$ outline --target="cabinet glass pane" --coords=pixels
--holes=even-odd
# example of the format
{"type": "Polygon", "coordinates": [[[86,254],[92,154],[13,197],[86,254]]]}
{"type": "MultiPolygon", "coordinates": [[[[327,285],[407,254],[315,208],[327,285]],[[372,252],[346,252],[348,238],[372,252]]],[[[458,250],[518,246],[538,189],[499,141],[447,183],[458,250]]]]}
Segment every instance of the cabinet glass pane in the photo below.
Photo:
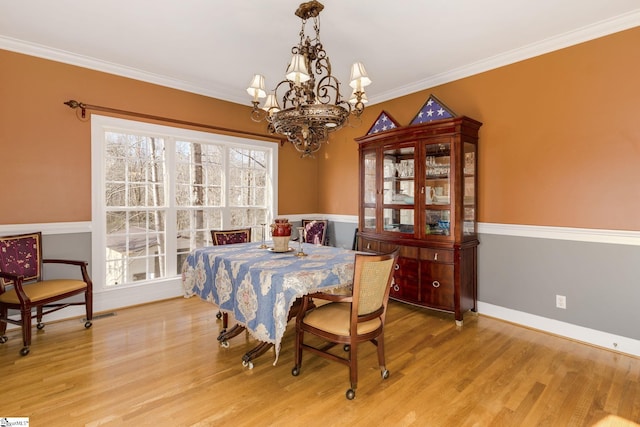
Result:
{"type": "Polygon", "coordinates": [[[370,152],[365,154],[364,159],[364,203],[376,203],[376,156],[375,152],[370,152]]]}
{"type": "Polygon", "coordinates": [[[426,173],[425,186],[425,203],[428,205],[447,205],[451,203],[450,196],[450,174],[451,166],[450,143],[438,143],[436,144],[428,144],[426,147],[425,169],[426,173]]]}
{"type": "Polygon", "coordinates": [[[414,209],[383,209],[384,220],[384,230],[387,231],[405,233],[414,233],[414,209]]]}
{"type": "Polygon", "coordinates": [[[412,205],[414,202],[414,193],[415,189],[414,180],[414,147],[403,147],[384,151],[383,179],[384,183],[384,193],[383,204],[405,204],[412,205]]]}
{"type": "Polygon", "coordinates": [[[375,230],[376,226],[376,209],[374,208],[365,208],[364,211],[364,228],[366,229],[375,230]]]}
{"type": "Polygon", "coordinates": [[[426,221],[425,230],[426,234],[435,235],[450,235],[450,210],[444,210],[426,209],[426,221]]]}
{"type": "Polygon", "coordinates": [[[464,207],[463,230],[463,235],[471,235],[476,233],[476,190],[475,185],[476,175],[476,144],[464,143],[464,188],[463,201],[464,207]]]}

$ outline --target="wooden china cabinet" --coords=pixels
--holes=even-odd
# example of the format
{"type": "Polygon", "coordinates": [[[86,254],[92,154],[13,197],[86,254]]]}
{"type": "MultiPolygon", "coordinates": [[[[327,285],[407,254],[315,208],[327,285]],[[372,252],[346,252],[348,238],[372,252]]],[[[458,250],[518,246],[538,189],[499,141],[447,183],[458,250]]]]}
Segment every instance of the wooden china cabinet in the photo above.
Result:
{"type": "Polygon", "coordinates": [[[363,251],[388,252],[399,246],[401,250],[395,273],[391,298],[408,303],[453,313],[457,324],[462,325],[464,311],[477,311],[477,183],[478,131],[482,123],[463,116],[402,127],[357,138],[359,145],[360,175],[360,198],[358,248],[363,251]]]}

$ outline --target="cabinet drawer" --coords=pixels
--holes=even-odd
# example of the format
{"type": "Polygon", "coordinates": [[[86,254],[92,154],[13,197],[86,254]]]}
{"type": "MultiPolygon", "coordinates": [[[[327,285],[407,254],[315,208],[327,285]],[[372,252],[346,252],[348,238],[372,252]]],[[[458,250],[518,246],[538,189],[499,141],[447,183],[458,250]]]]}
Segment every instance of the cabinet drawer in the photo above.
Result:
{"type": "Polygon", "coordinates": [[[419,302],[419,276],[418,269],[419,265],[418,260],[399,257],[396,264],[397,268],[394,272],[394,281],[390,293],[391,297],[410,302],[419,302]]]}
{"type": "Polygon", "coordinates": [[[359,244],[358,247],[359,250],[365,252],[379,252],[380,245],[380,241],[372,240],[364,238],[360,238],[359,244]]]}
{"type": "Polygon", "coordinates": [[[453,263],[454,259],[454,255],[453,250],[440,249],[426,248],[420,248],[420,259],[430,261],[446,263],[453,263]]]}
{"type": "Polygon", "coordinates": [[[454,266],[452,265],[434,262],[430,262],[422,261],[421,268],[421,302],[431,307],[448,310],[454,310],[454,266]]]}

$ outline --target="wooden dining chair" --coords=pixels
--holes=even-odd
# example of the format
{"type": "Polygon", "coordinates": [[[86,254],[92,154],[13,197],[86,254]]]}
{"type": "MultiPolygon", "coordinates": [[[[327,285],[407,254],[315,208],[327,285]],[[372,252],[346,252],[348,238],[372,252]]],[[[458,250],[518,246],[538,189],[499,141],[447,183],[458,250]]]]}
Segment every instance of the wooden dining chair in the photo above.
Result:
{"type": "Polygon", "coordinates": [[[8,322],[22,327],[23,347],[19,353],[24,356],[30,353],[32,318],[37,318],[37,329],[44,329],[43,316],[72,305],[84,305],[86,313],[85,328],[90,328],[92,324],[92,282],[87,271],[87,262],[83,261],[52,259],[42,259],[42,237],[40,232],[26,234],[0,237],[0,343],[6,343],[8,338],[5,334],[8,322]],[[43,265],[48,263],[73,265],[78,267],[78,278],[43,279],[43,265]],[[76,295],[83,295],[83,302],[72,302],[67,299],[76,295]],[[16,320],[9,315],[9,310],[16,310],[20,312],[20,319],[16,320]]]}
{"type": "Polygon", "coordinates": [[[291,374],[298,377],[302,363],[302,351],[306,350],[326,358],[349,366],[350,376],[350,387],[345,394],[348,400],[354,399],[357,386],[358,370],[357,360],[359,344],[368,341],[372,342],[377,348],[378,361],[383,379],[388,378],[389,372],[386,368],[384,350],[384,327],[390,289],[399,252],[397,248],[394,252],[383,254],[356,254],[355,259],[353,285],[351,295],[315,293],[303,297],[302,306],[296,318],[295,353],[295,364],[291,374]],[[305,342],[305,334],[310,334],[321,339],[325,343],[322,346],[305,342]],[[308,306],[314,300],[326,300],[330,302],[308,311],[308,306]],[[347,355],[339,354],[341,350],[331,350],[338,344],[342,345],[347,355]]]}
{"type": "Polygon", "coordinates": [[[303,242],[315,244],[320,245],[327,245],[327,238],[328,220],[310,220],[302,219],[303,235],[303,242]]]}
{"type": "MultiPolygon", "coordinates": [[[[212,241],[214,246],[243,243],[247,243],[251,241],[251,228],[241,228],[243,229],[221,230],[211,230],[212,241]]],[[[218,319],[222,318],[222,330],[217,339],[224,347],[228,347],[228,339],[233,338],[246,329],[243,326],[236,324],[231,330],[227,331],[228,325],[228,313],[220,311],[215,315],[218,319]]]]}

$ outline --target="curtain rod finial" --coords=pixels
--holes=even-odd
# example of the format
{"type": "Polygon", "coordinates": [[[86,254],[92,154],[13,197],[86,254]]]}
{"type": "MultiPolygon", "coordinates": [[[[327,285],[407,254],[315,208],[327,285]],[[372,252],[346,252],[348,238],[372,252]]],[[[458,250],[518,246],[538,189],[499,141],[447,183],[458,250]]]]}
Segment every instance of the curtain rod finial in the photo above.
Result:
{"type": "Polygon", "coordinates": [[[74,109],[79,107],[82,104],[74,100],[70,100],[66,102],[64,102],[64,104],[69,106],[69,107],[74,109]]]}
{"type": "Polygon", "coordinates": [[[70,100],[66,102],[63,103],[73,109],[80,108],[81,108],[82,112],[81,114],[82,118],[85,118],[86,112],[86,105],[82,103],[75,100],[70,100]]]}

